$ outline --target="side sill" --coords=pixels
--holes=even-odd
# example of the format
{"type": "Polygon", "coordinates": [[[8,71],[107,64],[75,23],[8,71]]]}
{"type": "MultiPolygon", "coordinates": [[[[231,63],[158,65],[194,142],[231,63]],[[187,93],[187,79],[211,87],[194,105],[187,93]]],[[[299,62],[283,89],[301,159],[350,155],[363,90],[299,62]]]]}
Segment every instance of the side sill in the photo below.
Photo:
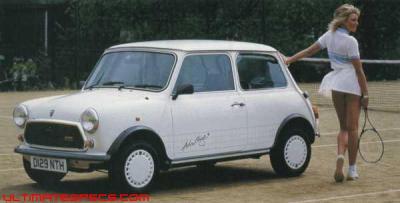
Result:
{"type": "Polygon", "coordinates": [[[263,155],[269,154],[270,150],[271,149],[262,149],[260,150],[255,150],[243,152],[223,153],[210,156],[209,155],[186,158],[180,159],[172,160],[170,164],[170,167],[177,167],[184,166],[193,165],[204,162],[218,162],[234,160],[248,158],[258,158],[263,155]]]}

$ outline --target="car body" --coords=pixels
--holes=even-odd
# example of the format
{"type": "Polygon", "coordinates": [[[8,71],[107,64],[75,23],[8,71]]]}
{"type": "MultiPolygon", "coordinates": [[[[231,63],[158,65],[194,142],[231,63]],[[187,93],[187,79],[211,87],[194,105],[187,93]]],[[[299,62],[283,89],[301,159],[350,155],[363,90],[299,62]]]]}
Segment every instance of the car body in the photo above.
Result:
{"type": "Polygon", "coordinates": [[[14,151],[23,155],[24,166],[29,176],[37,182],[49,184],[59,181],[68,171],[87,172],[100,169],[108,170],[113,183],[122,190],[137,192],[147,190],[155,180],[159,170],[166,170],[172,167],[191,165],[208,166],[220,161],[244,158],[256,158],[270,153],[273,168],[280,175],[292,176],[299,175],[307,168],[311,153],[311,145],[314,141],[318,129],[315,116],[307,94],[299,89],[276,49],[266,45],[244,42],[209,40],[166,40],[162,41],[138,42],[119,45],[106,49],[80,92],[70,95],[55,96],[31,100],[19,104],[14,111],[14,121],[24,131],[18,136],[21,143],[14,151]]]}

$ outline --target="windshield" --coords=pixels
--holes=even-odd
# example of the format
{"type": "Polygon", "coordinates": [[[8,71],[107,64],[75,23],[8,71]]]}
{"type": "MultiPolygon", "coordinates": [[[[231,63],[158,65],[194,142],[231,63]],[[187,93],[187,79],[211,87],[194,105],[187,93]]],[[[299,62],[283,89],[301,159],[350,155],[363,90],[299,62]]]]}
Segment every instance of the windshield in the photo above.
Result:
{"type": "Polygon", "coordinates": [[[174,62],[174,56],[171,54],[144,52],[138,52],[116,52],[105,54],[98,63],[93,73],[88,80],[87,84],[85,85],[85,89],[90,88],[97,87],[140,88],[145,89],[160,90],[164,88],[168,81],[174,62]]]}

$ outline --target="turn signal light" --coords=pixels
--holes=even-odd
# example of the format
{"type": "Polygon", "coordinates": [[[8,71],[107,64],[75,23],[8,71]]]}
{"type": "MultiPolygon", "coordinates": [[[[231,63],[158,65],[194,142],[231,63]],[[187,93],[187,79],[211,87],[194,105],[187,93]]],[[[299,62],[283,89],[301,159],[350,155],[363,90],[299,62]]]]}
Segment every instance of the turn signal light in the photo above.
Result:
{"type": "Polygon", "coordinates": [[[23,134],[21,134],[17,135],[17,137],[18,141],[23,142],[24,142],[24,139],[23,134]]]}
{"type": "Polygon", "coordinates": [[[84,143],[84,148],[94,148],[94,140],[92,139],[87,139],[89,140],[85,140],[84,143]]]}

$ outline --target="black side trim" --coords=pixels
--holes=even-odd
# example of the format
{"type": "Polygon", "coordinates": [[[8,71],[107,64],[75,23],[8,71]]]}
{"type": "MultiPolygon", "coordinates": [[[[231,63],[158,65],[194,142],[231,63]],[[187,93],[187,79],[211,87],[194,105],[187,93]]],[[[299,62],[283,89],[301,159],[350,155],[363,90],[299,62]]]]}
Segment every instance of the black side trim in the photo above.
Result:
{"type": "Polygon", "coordinates": [[[213,162],[220,162],[236,160],[250,158],[255,158],[257,159],[264,155],[269,154],[269,152],[264,152],[266,153],[259,153],[244,155],[228,157],[212,159],[206,160],[194,161],[179,163],[174,163],[169,166],[172,168],[194,165],[199,164],[213,162]]]}
{"type": "MultiPolygon", "coordinates": [[[[281,133],[281,132],[287,123],[291,121],[292,119],[301,118],[305,120],[310,126],[312,126],[309,122],[303,115],[299,114],[291,114],[282,121],[281,124],[278,129],[276,134],[274,143],[272,147],[270,148],[273,148],[276,144],[278,140],[278,138],[281,133]]],[[[312,134],[315,138],[315,132],[313,128],[312,129],[312,134]]],[[[310,139],[311,143],[315,142],[314,141],[314,139],[310,139]]]]}
{"type": "Polygon", "coordinates": [[[111,156],[112,155],[118,151],[120,147],[123,143],[126,138],[127,138],[132,134],[137,131],[142,130],[150,131],[156,135],[155,131],[148,127],[144,126],[133,126],[135,127],[131,127],[123,131],[114,141],[107,152],[107,154],[111,156]]]}
{"type": "Polygon", "coordinates": [[[30,155],[41,156],[59,158],[74,159],[79,160],[100,161],[106,161],[110,160],[110,155],[99,155],[87,154],[84,152],[78,152],[62,151],[58,151],[43,149],[33,148],[28,146],[22,145],[18,146],[14,149],[14,152],[26,155],[30,155]]]}

